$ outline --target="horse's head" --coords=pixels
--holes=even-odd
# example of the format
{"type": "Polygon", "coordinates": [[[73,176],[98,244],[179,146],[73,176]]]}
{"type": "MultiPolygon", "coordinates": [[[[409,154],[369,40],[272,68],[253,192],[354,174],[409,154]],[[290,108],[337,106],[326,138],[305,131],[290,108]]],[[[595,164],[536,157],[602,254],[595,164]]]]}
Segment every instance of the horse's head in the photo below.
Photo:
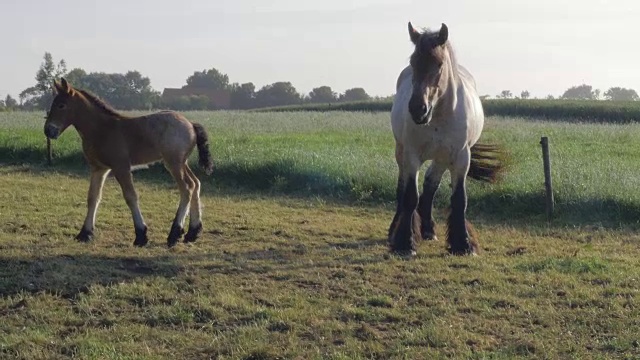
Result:
{"type": "Polygon", "coordinates": [[[417,124],[425,124],[430,122],[432,117],[433,109],[439,98],[443,94],[445,85],[445,80],[443,76],[443,69],[447,60],[447,52],[448,28],[444,23],[438,32],[425,32],[421,33],[414,29],[410,21],[408,27],[410,38],[415,45],[415,49],[411,57],[410,62],[413,72],[413,88],[412,95],[409,102],[409,111],[413,120],[417,124]]]}
{"type": "Polygon", "coordinates": [[[60,82],[54,81],[55,96],[49,111],[47,113],[46,120],[44,126],[44,132],[47,138],[54,139],[58,138],[63,131],[71,124],[75,110],[74,107],[76,102],[72,101],[75,94],[75,91],[71,85],[62,77],[60,82]]]}

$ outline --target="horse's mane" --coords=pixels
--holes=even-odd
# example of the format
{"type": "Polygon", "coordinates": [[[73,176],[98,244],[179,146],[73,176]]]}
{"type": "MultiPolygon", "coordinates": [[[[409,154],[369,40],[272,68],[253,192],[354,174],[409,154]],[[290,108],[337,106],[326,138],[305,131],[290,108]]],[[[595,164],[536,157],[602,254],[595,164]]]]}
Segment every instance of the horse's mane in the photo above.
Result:
{"type": "MultiPolygon", "coordinates": [[[[457,61],[457,56],[449,39],[445,44],[445,48],[449,54],[452,70],[455,76],[457,76],[459,71],[459,64],[457,61]]],[[[422,36],[428,38],[433,41],[435,41],[439,35],[439,30],[432,30],[427,28],[423,28],[422,36]]]]}
{"type": "Polygon", "coordinates": [[[83,95],[89,102],[100,110],[104,113],[108,115],[120,118],[126,117],[120,113],[116,110],[110,105],[93,94],[87,91],[88,90],[74,89],[83,95]]]}

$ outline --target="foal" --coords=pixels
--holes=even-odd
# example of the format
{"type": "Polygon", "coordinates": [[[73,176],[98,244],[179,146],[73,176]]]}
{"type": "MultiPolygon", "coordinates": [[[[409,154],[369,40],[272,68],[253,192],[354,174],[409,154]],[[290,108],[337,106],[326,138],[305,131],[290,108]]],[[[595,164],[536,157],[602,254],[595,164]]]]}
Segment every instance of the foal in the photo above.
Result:
{"type": "Polygon", "coordinates": [[[81,137],[83,153],[90,167],[90,183],[87,202],[88,208],[84,224],[76,238],[80,242],[90,242],[93,237],[96,213],[101,197],[104,182],[109,172],[113,173],[121,188],[126,202],[132,213],[135,231],[134,246],[144,246],[148,242],[147,227],[139,208],[137,194],[134,188],[131,171],[133,166],[146,164],[162,160],[177,183],[180,193],[180,202],[166,242],[169,247],[175,246],[184,232],[183,227],[188,209],[190,214],[188,231],[184,237],[184,242],[195,242],[202,231],[200,195],[200,182],[187,164],[188,156],[197,145],[199,156],[199,164],[209,176],[214,168],[209,148],[207,133],[202,125],[189,122],[184,116],[172,111],[164,111],[138,117],[129,117],[120,113],[93,95],[83,90],[73,88],[63,77],[60,82],[55,81],[54,86],[57,92],[46,118],[44,132],[48,139],[56,139],[70,125],[74,126],[81,137]]]}

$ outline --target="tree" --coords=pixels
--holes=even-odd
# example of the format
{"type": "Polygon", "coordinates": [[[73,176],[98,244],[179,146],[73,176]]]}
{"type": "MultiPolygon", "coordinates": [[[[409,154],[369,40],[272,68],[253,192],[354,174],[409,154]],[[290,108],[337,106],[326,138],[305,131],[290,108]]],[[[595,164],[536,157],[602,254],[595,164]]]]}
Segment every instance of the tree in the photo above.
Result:
{"type": "Polygon", "coordinates": [[[345,90],[344,94],[340,95],[340,101],[348,102],[361,101],[367,101],[371,99],[370,94],[369,96],[363,88],[353,88],[345,90]]]}
{"type": "Polygon", "coordinates": [[[604,92],[604,96],[607,100],[618,101],[636,101],[640,100],[640,99],[636,91],[632,89],[628,89],[619,87],[613,87],[604,92]]]}
{"type": "Polygon", "coordinates": [[[596,89],[593,91],[594,97],[595,100],[599,100],[600,99],[601,91],[600,89],[596,89]]]}
{"type": "Polygon", "coordinates": [[[188,77],[186,81],[187,83],[186,87],[204,88],[208,89],[221,90],[225,90],[229,88],[229,78],[227,75],[220,72],[217,69],[213,68],[212,69],[194,72],[194,74],[188,77]]]}
{"type": "Polygon", "coordinates": [[[255,102],[255,85],[250,82],[239,85],[235,83],[231,85],[231,94],[230,105],[232,109],[249,109],[253,107],[255,102]]]}
{"type": "Polygon", "coordinates": [[[552,95],[550,94],[546,96],[546,100],[553,100],[556,98],[552,95]]]}
{"type": "Polygon", "coordinates": [[[321,86],[313,89],[309,94],[309,102],[314,103],[331,103],[336,102],[338,98],[336,93],[328,86],[321,86]]]}
{"type": "Polygon", "coordinates": [[[529,91],[525,90],[523,91],[522,91],[520,96],[522,100],[523,99],[528,99],[530,98],[530,94],[529,91]]]}
{"type": "Polygon", "coordinates": [[[7,95],[3,103],[4,103],[4,108],[7,110],[17,110],[19,106],[19,104],[11,95],[7,95]]]}
{"type": "Polygon", "coordinates": [[[149,109],[155,107],[159,104],[160,94],[151,88],[149,78],[143,76],[139,71],[129,71],[125,74],[111,73],[113,74],[93,72],[87,74],[83,69],[75,68],[68,73],[65,77],[69,82],[73,86],[80,89],[87,90],[103,99],[116,108],[125,110],[142,109],[149,109]]]}
{"type": "Polygon", "coordinates": [[[53,82],[61,76],[66,73],[66,64],[63,59],[56,65],[53,60],[52,56],[49,52],[45,52],[43,62],[40,67],[35,76],[36,84],[22,91],[19,96],[24,107],[28,108],[45,110],[49,107],[53,97],[53,82]]]}
{"type": "Polygon", "coordinates": [[[562,99],[583,100],[596,100],[595,92],[593,90],[591,85],[582,84],[578,86],[574,86],[566,90],[561,97],[562,99]]]}
{"type": "Polygon", "coordinates": [[[211,108],[211,104],[210,100],[207,96],[197,95],[190,95],[189,98],[190,102],[190,106],[189,109],[192,110],[207,110],[211,108]]]}
{"type": "Polygon", "coordinates": [[[191,99],[189,96],[183,96],[185,95],[178,97],[173,99],[165,100],[163,105],[171,109],[179,111],[192,110],[191,99]]]}
{"type": "Polygon", "coordinates": [[[500,94],[496,96],[498,98],[509,99],[513,97],[513,96],[510,90],[502,90],[500,94]]]}
{"type": "Polygon", "coordinates": [[[257,107],[261,107],[282,106],[286,105],[299,104],[302,102],[302,98],[293,85],[289,82],[277,82],[275,83],[263,86],[256,94],[256,103],[257,107]]]}

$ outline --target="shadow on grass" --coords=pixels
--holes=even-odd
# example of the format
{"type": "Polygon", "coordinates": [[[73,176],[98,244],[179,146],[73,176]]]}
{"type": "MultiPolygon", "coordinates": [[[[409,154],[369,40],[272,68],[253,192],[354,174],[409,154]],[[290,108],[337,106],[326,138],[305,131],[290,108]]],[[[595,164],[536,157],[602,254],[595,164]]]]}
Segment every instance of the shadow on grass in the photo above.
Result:
{"type": "MultiPolygon", "coordinates": [[[[247,196],[267,196],[277,198],[321,199],[331,204],[369,206],[386,206],[392,209],[395,204],[395,189],[383,187],[374,181],[366,183],[367,179],[354,179],[338,174],[302,167],[287,159],[263,163],[227,162],[215,163],[213,176],[206,176],[192,160],[191,165],[202,182],[202,194],[217,194],[247,196]]],[[[640,204],[613,198],[570,198],[556,195],[556,207],[553,221],[547,225],[543,192],[519,192],[498,189],[477,195],[469,191],[468,213],[470,219],[479,218],[489,224],[572,226],[593,225],[618,229],[622,226],[640,227],[640,204]]],[[[62,172],[88,178],[89,172],[81,153],[55,158],[53,166],[46,166],[40,151],[26,149],[13,156],[21,160],[13,164],[27,165],[24,171],[37,172],[62,172]]],[[[134,181],[175,188],[175,183],[162,164],[152,164],[148,169],[135,171],[134,181]]],[[[435,201],[437,212],[449,207],[449,197],[439,190],[435,201]]],[[[0,147],[0,163],[8,161],[1,156],[7,152],[0,147]]]]}
{"type": "Polygon", "coordinates": [[[0,273],[3,279],[0,283],[0,296],[5,297],[24,292],[31,293],[47,292],[59,295],[66,298],[73,298],[79,294],[88,292],[92,285],[107,285],[124,282],[147,276],[173,278],[182,271],[182,267],[174,262],[176,257],[168,256],[149,258],[123,257],[110,257],[87,254],[61,255],[32,258],[8,257],[4,256],[0,257],[0,273]]]}
{"type": "Polygon", "coordinates": [[[640,227],[640,204],[618,199],[606,198],[573,198],[556,195],[554,211],[551,222],[547,222],[545,199],[544,193],[518,193],[498,191],[477,196],[470,195],[468,211],[470,218],[478,217],[490,224],[503,224],[524,226],[533,225],[546,225],[562,227],[571,226],[583,226],[588,225],[616,229],[627,226],[640,227]]]}

